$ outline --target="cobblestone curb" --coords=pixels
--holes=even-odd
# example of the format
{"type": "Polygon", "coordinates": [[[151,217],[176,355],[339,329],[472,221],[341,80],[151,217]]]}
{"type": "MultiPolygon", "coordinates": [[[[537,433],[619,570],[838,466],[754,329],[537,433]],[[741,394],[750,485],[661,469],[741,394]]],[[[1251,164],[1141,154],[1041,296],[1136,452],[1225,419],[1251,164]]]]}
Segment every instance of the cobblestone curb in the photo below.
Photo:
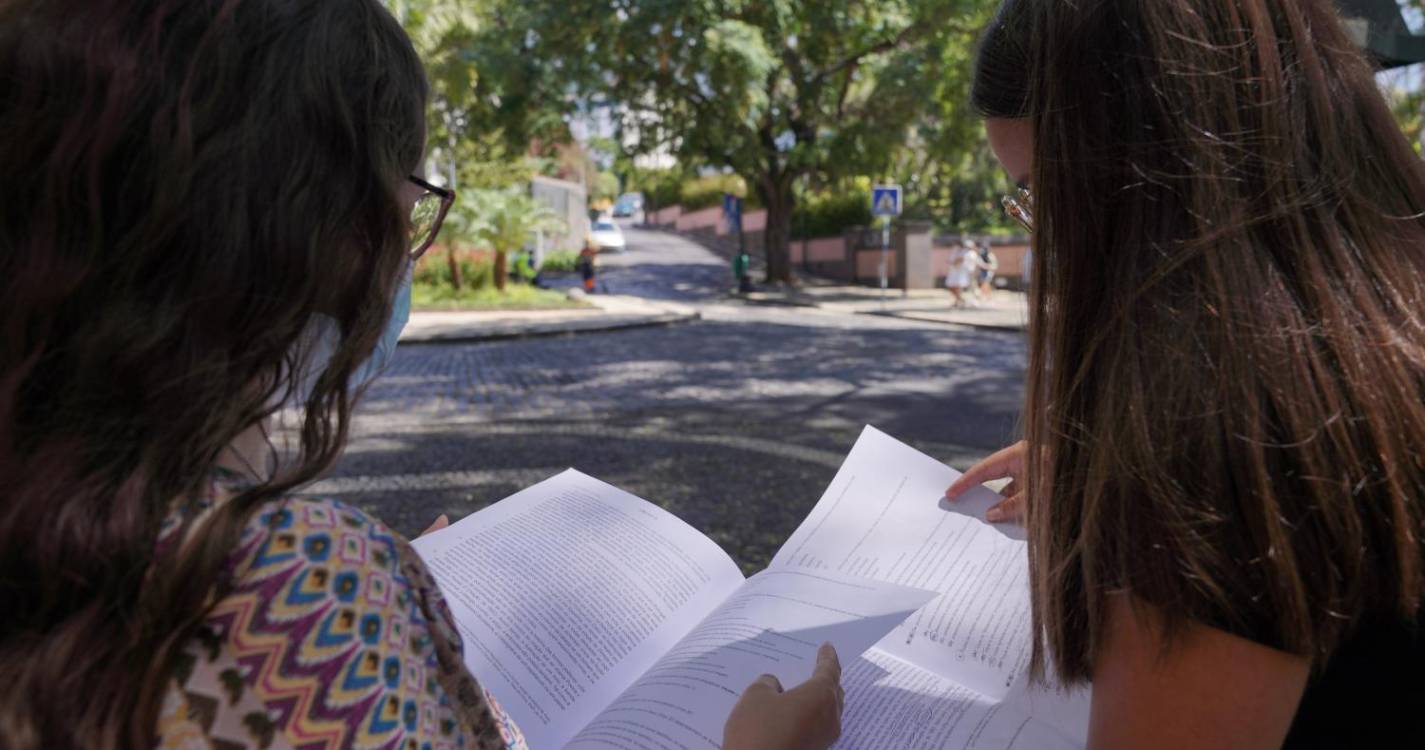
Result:
{"type": "Polygon", "coordinates": [[[584,320],[574,320],[555,322],[505,325],[501,324],[485,326],[477,324],[455,329],[403,334],[400,340],[400,344],[434,344],[467,343],[616,331],[629,329],[677,324],[699,319],[700,315],[695,312],[685,313],[666,313],[654,315],[617,315],[599,316],[584,320]]]}
{"type": "Polygon", "coordinates": [[[612,331],[676,324],[700,319],[700,313],[683,305],[659,304],[633,297],[614,295],[586,296],[580,293],[575,295],[593,305],[593,309],[562,311],[527,311],[414,312],[400,340],[401,344],[447,344],[543,337],[612,331]]]}

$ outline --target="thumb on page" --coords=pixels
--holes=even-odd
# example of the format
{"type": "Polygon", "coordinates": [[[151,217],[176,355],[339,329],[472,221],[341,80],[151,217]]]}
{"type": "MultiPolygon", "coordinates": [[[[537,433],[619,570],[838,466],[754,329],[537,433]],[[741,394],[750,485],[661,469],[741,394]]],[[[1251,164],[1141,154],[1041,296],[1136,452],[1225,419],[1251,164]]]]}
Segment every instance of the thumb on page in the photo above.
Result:
{"type": "Polygon", "coordinates": [[[449,524],[449,519],[447,515],[443,513],[437,517],[434,522],[419,535],[423,536],[447,527],[449,524]]]}

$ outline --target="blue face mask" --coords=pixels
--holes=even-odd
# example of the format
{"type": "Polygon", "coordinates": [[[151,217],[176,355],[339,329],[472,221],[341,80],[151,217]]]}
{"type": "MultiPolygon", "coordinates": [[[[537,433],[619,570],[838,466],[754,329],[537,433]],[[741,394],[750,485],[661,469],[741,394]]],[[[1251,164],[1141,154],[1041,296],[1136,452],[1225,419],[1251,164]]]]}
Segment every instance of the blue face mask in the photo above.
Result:
{"type": "Polygon", "coordinates": [[[389,365],[402,332],[409,319],[412,295],[413,264],[408,261],[401,280],[398,284],[392,306],[392,312],[385,329],[372,355],[357,371],[353,376],[353,383],[360,387],[368,384],[382,374],[389,365]]]}
{"type": "MultiPolygon", "coordinates": [[[[316,379],[326,367],[339,341],[339,331],[336,322],[328,316],[317,313],[308,323],[302,334],[302,341],[297,348],[301,371],[296,378],[296,386],[286,406],[297,407],[306,403],[316,379]]],[[[354,391],[368,385],[383,373],[389,365],[402,332],[408,321],[411,307],[413,266],[408,262],[393,299],[391,316],[372,354],[353,374],[348,387],[354,391]]]]}

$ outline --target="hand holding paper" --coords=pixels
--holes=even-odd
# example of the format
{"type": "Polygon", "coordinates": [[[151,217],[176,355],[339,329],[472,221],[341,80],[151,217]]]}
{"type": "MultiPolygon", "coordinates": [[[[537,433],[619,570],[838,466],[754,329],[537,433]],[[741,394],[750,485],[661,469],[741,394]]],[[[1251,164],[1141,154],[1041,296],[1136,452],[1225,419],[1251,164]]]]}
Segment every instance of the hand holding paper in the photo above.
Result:
{"type": "Polygon", "coordinates": [[[744,750],[772,747],[794,750],[826,748],[840,736],[845,693],[841,685],[841,667],[835,650],[828,642],[818,650],[816,666],[812,678],[785,692],[779,680],[771,674],[761,676],[748,687],[732,710],[724,730],[723,743],[724,750],[744,750]]]}
{"type": "Polygon", "coordinates": [[[570,743],[569,747],[633,746],[645,733],[672,739],[677,746],[717,748],[724,722],[746,686],[763,674],[774,675],[782,685],[794,686],[814,677],[820,643],[830,642],[838,653],[859,655],[934,596],[932,592],[891,584],[862,580],[831,573],[796,571],[765,571],[754,576],[670,650],[570,743]],[[674,706],[698,706],[695,712],[679,710],[674,706]]]}
{"type": "Polygon", "coordinates": [[[967,492],[986,482],[1004,478],[1012,480],[1000,490],[1004,498],[986,510],[985,519],[991,523],[1012,522],[1023,522],[1025,509],[1024,502],[1026,441],[1019,441],[981,460],[953,481],[945,493],[947,499],[954,502],[967,492]]]}
{"type": "Polygon", "coordinates": [[[532,747],[673,747],[714,750],[722,745],[727,718],[750,684],[767,673],[788,690],[778,694],[770,679],[755,687],[741,711],[771,711],[788,727],[816,715],[815,706],[795,697],[821,689],[823,706],[830,706],[827,667],[815,678],[819,645],[830,641],[846,668],[840,681],[847,694],[838,747],[912,750],[944,748],[1082,747],[1086,731],[1087,693],[1065,695],[1029,688],[1023,680],[1030,649],[1028,570],[1022,527],[987,525],[978,519],[1001,498],[977,483],[1000,470],[1013,475],[1011,461],[990,463],[957,483],[958,472],[868,426],[818,504],[764,571],[748,579],[715,543],[659,507],[575,471],[566,472],[413,542],[440,584],[464,638],[466,663],[517,722],[532,747]],[[961,492],[953,505],[937,503],[951,484],[961,492]]]}

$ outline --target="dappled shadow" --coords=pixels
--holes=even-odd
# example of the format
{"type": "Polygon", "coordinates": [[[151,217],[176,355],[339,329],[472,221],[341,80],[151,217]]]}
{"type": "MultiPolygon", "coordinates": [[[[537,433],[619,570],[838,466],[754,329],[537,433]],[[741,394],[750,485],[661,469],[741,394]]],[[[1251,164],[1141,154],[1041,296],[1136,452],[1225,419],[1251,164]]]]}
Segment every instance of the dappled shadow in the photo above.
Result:
{"type": "MultiPolygon", "coordinates": [[[[656,301],[698,302],[726,297],[735,285],[729,268],[723,264],[710,265],[703,263],[670,263],[658,265],[643,264],[624,267],[609,267],[605,259],[597,273],[598,292],[635,296],[656,301]]],[[[583,279],[576,273],[551,273],[544,276],[545,286],[556,289],[565,289],[580,286],[583,279]]]]}
{"type": "Polygon", "coordinates": [[[597,335],[465,345],[400,346],[389,371],[370,388],[358,414],[356,434],[329,482],[316,488],[366,507],[404,533],[415,534],[441,511],[460,517],[572,465],[673,511],[719,543],[749,572],[760,569],[816,502],[864,424],[871,424],[961,468],[1012,438],[1022,390],[1022,345],[1017,335],[924,328],[855,329],[828,326],[706,321],[694,324],[597,335]]]}
{"type": "Polygon", "coordinates": [[[692,412],[711,410],[756,419],[788,419],[826,426],[830,419],[853,425],[875,423],[893,434],[993,447],[1012,435],[1022,393],[1023,349],[1018,336],[995,332],[954,332],[925,328],[854,329],[762,323],[703,322],[603,335],[455,346],[402,346],[388,372],[371,387],[361,412],[370,415],[421,413],[439,417],[469,415],[551,418],[651,408],[686,408],[692,412]]]}
{"type": "MultiPolygon", "coordinates": [[[[576,467],[667,508],[718,542],[750,573],[761,568],[815,503],[865,424],[871,424],[950,464],[962,467],[1013,439],[1022,395],[1023,343],[1020,334],[956,329],[877,318],[829,316],[798,309],[728,306],[711,321],[609,333],[471,344],[401,345],[388,371],[371,386],[358,412],[354,437],[341,463],[317,490],[351,500],[371,510],[403,533],[415,534],[441,511],[458,518],[562,470],[576,467]]],[[[692,242],[665,233],[628,230],[629,252],[600,255],[601,279],[610,292],[683,302],[718,300],[733,284],[728,263],[692,242]]],[[[549,276],[552,286],[575,286],[578,275],[549,276]]]]}
{"type": "MultiPolygon", "coordinates": [[[[572,466],[665,507],[716,541],[749,572],[762,568],[814,504],[834,474],[838,452],[779,450],[783,435],[728,422],[694,424],[684,421],[672,429],[646,430],[639,426],[648,420],[636,417],[618,420],[590,419],[509,422],[500,424],[446,423],[357,437],[337,471],[312,491],[336,496],[372,510],[402,533],[416,534],[438,514],[449,513],[454,520],[572,466]]],[[[848,448],[852,437],[841,435],[848,448]]]]}

